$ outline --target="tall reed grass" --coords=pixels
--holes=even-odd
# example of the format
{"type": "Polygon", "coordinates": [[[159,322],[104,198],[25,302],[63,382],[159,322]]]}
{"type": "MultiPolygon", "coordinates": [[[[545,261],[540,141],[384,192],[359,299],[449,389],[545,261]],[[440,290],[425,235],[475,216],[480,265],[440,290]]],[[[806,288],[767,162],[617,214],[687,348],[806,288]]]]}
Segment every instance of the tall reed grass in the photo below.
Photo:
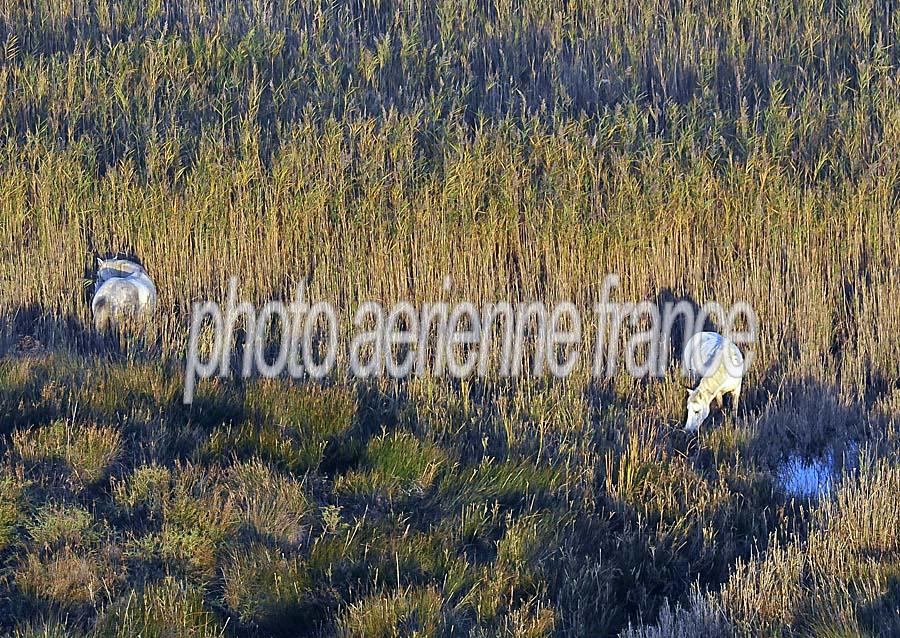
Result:
{"type": "Polygon", "coordinates": [[[279,635],[304,622],[308,635],[616,635],[687,635],[696,628],[751,634],[762,626],[785,635],[891,634],[898,551],[890,529],[900,414],[900,265],[900,160],[900,14],[889,2],[820,0],[772,4],[736,0],[542,3],[517,0],[343,0],[301,3],[0,1],[0,348],[0,412],[4,476],[0,481],[0,627],[20,635],[116,635],[137,626],[162,635],[279,635]],[[719,418],[696,440],[680,434],[684,392],[675,379],[590,381],[583,370],[562,384],[545,379],[358,383],[335,377],[324,390],[261,382],[201,384],[194,408],[179,406],[179,377],[192,301],[223,298],[231,275],[252,302],[292,297],[297,281],[308,281],[308,297],[335,303],[346,331],[361,300],[570,301],[589,311],[609,271],[623,277],[618,299],[748,301],[758,313],[761,332],[738,418],[719,418]],[[160,308],[130,364],[97,353],[88,307],[96,256],[135,255],[156,280],[160,308]],[[839,493],[834,504],[791,504],[774,486],[773,467],[788,451],[815,452],[833,440],[865,440],[877,461],[839,493]],[[32,537],[43,511],[81,511],[87,503],[103,521],[52,544],[32,537]],[[53,583],[66,564],[78,566],[85,578],[53,583]],[[86,602],[68,608],[56,593],[65,585],[86,602]],[[759,588],[772,585],[778,595],[758,601],[759,588]],[[853,560],[827,565],[844,547],[853,560]],[[22,355],[22,338],[44,347],[22,355]]]}

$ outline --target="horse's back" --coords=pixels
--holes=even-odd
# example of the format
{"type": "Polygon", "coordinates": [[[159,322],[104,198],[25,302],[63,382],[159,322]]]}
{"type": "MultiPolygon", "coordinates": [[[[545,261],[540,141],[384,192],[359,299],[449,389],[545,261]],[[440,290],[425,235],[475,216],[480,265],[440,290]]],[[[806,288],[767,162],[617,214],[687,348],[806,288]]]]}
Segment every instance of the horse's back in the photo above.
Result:
{"type": "Polygon", "coordinates": [[[134,275],[146,274],[146,270],[139,264],[133,261],[126,259],[104,259],[99,262],[97,277],[98,287],[105,282],[118,278],[125,278],[134,275]]]}
{"type": "Polygon", "coordinates": [[[699,332],[692,337],[686,345],[683,357],[683,363],[687,372],[692,375],[706,377],[719,372],[724,364],[730,376],[739,376],[743,373],[744,359],[742,354],[735,344],[720,334],[713,332],[699,332]]]}

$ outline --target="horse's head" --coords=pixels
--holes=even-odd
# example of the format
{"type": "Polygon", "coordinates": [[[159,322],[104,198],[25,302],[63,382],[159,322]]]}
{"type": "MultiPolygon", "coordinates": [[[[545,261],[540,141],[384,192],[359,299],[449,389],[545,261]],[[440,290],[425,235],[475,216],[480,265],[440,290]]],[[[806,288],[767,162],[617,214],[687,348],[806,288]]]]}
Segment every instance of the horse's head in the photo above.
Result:
{"type": "Polygon", "coordinates": [[[701,399],[697,389],[688,389],[687,410],[687,414],[684,427],[686,431],[695,432],[708,416],[710,411],[709,403],[701,399]]]}

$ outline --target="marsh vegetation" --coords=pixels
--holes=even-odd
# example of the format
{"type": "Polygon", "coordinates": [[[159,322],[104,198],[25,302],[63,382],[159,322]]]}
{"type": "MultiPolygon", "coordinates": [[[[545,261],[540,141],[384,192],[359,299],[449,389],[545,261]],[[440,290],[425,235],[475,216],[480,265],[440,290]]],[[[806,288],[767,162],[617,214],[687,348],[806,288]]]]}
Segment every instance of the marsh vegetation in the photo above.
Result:
{"type": "Polygon", "coordinates": [[[588,1],[337,0],[294,3],[156,2],[0,2],[0,345],[0,631],[17,637],[58,636],[685,636],[701,635],[888,636],[900,634],[900,311],[900,72],[900,15],[889,2],[588,1]],[[192,301],[223,298],[231,274],[251,302],[290,297],[298,279],[349,317],[360,302],[567,300],[589,309],[607,272],[620,273],[622,299],[749,301],[762,329],[737,416],[717,416],[694,437],[682,432],[685,393],[673,372],[662,379],[505,379],[374,381],[202,381],[191,406],[181,404],[183,360],[192,301]],[[155,321],[137,339],[104,337],[92,330],[89,286],[98,255],[138,256],[159,290],[155,321]],[[837,477],[828,495],[794,498],[778,484],[785,458],[813,458],[852,441],[860,460],[837,477]]]}

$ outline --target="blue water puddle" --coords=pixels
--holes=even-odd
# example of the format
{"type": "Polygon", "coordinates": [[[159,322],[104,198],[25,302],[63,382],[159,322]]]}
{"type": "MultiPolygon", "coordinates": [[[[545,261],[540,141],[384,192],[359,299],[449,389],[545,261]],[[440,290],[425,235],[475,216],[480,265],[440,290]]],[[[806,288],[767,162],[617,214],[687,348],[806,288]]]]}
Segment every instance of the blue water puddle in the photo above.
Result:
{"type": "Polygon", "coordinates": [[[801,498],[812,498],[831,495],[843,472],[852,470],[856,467],[858,459],[858,445],[851,441],[841,449],[834,447],[817,456],[804,455],[796,452],[789,453],[776,468],[777,485],[786,495],[801,498]]]}

